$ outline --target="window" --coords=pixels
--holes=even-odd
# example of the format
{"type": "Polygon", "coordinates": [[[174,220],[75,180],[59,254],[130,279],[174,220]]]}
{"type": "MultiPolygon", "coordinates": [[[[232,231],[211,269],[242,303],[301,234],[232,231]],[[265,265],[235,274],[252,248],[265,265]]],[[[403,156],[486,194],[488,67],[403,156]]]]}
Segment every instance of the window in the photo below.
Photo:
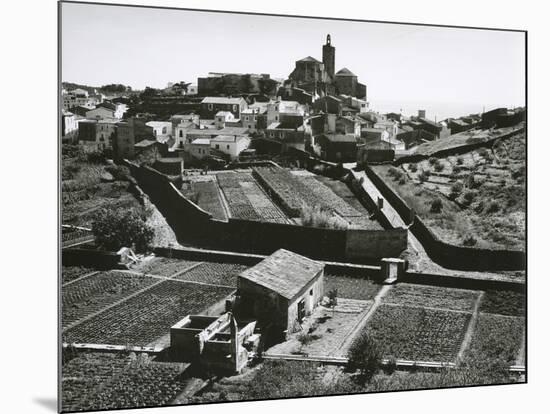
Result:
{"type": "Polygon", "coordinates": [[[233,111],[236,112],[237,110],[237,105],[233,105],[233,111]]]}
{"type": "Polygon", "coordinates": [[[167,129],[168,128],[164,127],[162,129],[162,134],[166,134],[167,133],[167,129]]]}
{"type": "Polygon", "coordinates": [[[249,119],[249,117],[247,116],[245,116],[245,121],[248,121],[249,119]]]}
{"type": "Polygon", "coordinates": [[[229,151],[230,146],[228,143],[227,148],[229,151]]]}
{"type": "Polygon", "coordinates": [[[216,144],[216,149],[219,149],[219,144],[216,144]]]}
{"type": "Polygon", "coordinates": [[[275,116],[275,121],[278,121],[278,116],[275,116]]]}
{"type": "Polygon", "coordinates": [[[248,128],[251,129],[252,127],[252,125],[248,125],[248,128]]]}
{"type": "Polygon", "coordinates": [[[210,112],[213,108],[213,104],[208,104],[208,110],[210,110],[210,112]]]}
{"type": "Polygon", "coordinates": [[[181,129],[179,132],[179,137],[183,138],[181,137],[183,137],[183,132],[181,129]]]}
{"type": "Polygon", "coordinates": [[[313,296],[313,289],[311,289],[309,294],[311,295],[309,296],[313,296]]]}

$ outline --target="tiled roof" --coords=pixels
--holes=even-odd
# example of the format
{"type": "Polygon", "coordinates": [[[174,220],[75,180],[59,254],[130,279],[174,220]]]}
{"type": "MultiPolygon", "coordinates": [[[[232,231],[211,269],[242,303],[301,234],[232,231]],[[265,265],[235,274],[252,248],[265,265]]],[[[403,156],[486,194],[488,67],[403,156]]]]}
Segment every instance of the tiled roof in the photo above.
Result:
{"type": "Polygon", "coordinates": [[[134,145],[134,147],[143,148],[148,147],[156,143],[156,141],[148,140],[145,139],[145,140],[140,141],[134,145]]]}
{"type": "Polygon", "coordinates": [[[308,62],[321,63],[321,62],[314,58],[310,56],[308,56],[302,59],[298,60],[298,62],[308,62]]]}
{"type": "Polygon", "coordinates": [[[320,271],[324,269],[324,264],[294,253],[284,249],[280,249],[256,265],[242,272],[238,277],[245,279],[269,289],[290,300],[294,298],[305,288],[310,284],[320,271]]]}
{"type": "Polygon", "coordinates": [[[191,144],[196,145],[209,145],[211,141],[211,139],[207,138],[198,138],[194,140],[193,140],[191,144]]]}

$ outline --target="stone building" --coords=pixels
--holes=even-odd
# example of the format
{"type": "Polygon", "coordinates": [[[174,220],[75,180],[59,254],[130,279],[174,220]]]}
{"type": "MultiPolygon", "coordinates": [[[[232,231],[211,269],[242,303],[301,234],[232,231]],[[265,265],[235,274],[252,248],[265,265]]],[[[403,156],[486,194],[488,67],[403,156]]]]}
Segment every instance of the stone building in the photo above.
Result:
{"type": "Polygon", "coordinates": [[[237,321],[231,313],[226,313],[220,316],[189,315],[170,328],[170,348],[172,356],[176,359],[188,362],[200,362],[203,367],[219,372],[232,374],[240,372],[247,364],[249,350],[254,350],[259,341],[258,335],[254,333],[256,322],[245,322],[237,321]]]}
{"type": "Polygon", "coordinates": [[[242,272],[238,277],[238,286],[239,308],[247,310],[257,319],[260,326],[268,326],[287,335],[297,329],[305,317],[310,314],[322,299],[324,291],[324,264],[294,253],[284,249],[280,249],[256,265],[242,272]]]}

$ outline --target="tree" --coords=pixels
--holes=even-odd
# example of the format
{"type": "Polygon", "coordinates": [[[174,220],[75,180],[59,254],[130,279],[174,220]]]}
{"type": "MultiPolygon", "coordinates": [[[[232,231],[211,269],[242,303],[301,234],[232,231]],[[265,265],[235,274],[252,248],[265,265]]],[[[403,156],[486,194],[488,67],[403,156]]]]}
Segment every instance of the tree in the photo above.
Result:
{"type": "Polygon", "coordinates": [[[92,231],[94,235],[96,243],[99,247],[112,251],[116,251],[122,247],[129,247],[134,246],[137,252],[141,252],[145,251],[153,239],[154,231],[146,222],[145,211],[140,212],[135,209],[118,208],[120,209],[101,209],[97,214],[92,224],[92,231]]]}
{"type": "Polygon", "coordinates": [[[348,368],[355,370],[359,370],[362,378],[368,382],[379,369],[381,365],[382,356],[382,352],[379,346],[374,339],[370,337],[367,331],[363,331],[359,335],[353,342],[350,347],[348,353],[348,368]]]}

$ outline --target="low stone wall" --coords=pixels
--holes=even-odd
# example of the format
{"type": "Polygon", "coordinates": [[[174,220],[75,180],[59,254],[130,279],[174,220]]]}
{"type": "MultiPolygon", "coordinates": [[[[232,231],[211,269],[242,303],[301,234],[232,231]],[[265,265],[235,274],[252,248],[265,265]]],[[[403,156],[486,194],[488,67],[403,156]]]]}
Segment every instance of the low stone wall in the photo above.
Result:
{"type": "Polygon", "coordinates": [[[118,268],[121,256],[113,252],[79,248],[66,248],[62,250],[62,266],[79,266],[92,267],[98,269],[107,269],[118,268]]]}

